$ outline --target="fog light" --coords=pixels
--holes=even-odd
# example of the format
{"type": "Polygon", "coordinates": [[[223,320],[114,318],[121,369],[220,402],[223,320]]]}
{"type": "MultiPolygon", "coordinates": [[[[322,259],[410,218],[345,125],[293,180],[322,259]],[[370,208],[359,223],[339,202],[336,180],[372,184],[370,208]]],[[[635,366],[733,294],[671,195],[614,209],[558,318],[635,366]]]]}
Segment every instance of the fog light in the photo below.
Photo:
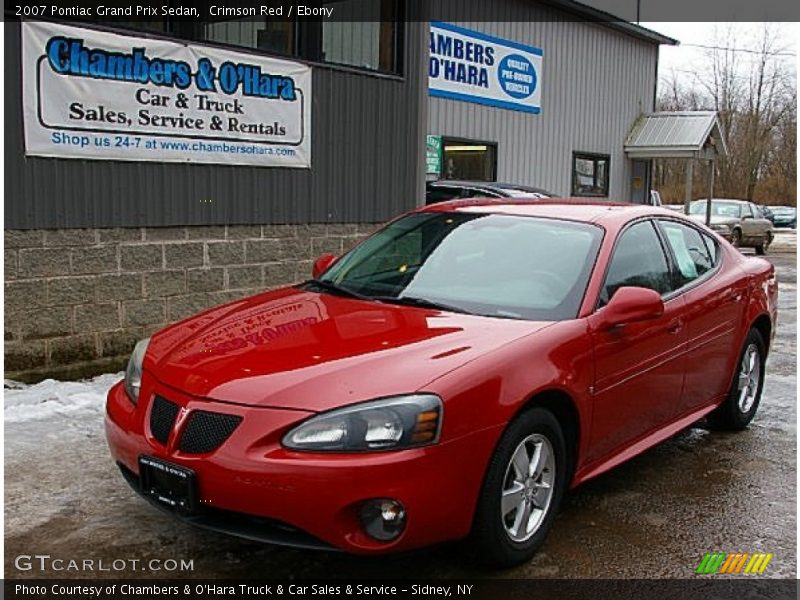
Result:
{"type": "Polygon", "coordinates": [[[398,537],[405,527],[406,517],[405,509],[399,501],[391,499],[380,498],[369,500],[363,503],[360,512],[360,516],[363,528],[370,537],[380,541],[390,541],[398,537]]]}

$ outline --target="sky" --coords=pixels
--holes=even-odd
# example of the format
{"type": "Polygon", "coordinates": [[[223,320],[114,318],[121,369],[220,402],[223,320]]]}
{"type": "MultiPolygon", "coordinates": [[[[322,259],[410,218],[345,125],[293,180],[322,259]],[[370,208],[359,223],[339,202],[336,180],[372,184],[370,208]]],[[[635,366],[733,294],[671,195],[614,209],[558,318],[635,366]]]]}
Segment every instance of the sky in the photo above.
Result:
{"type": "MultiPolygon", "coordinates": [[[[681,44],[677,46],[662,45],[660,49],[659,78],[660,85],[674,73],[680,81],[689,84],[693,81],[693,73],[704,69],[707,63],[705,59],[708,50],[698,46],[708,46],[719,45],[715,40],[726,39],[730,29],[732,43],[723,43],[728,47],[732,46],[738,50],[742,59],[741,63],[743,70],[755,55],[745,51],[758,49],[758,42],[764,27],[764,23],[693,23],[641,22],[643,26],[678,40],[681,44]]],[[[781,59],[796,70],[797,66],[797,50],[800,28],[797,23],[771,23],[770,32],[782,53],[781,59]]]]}

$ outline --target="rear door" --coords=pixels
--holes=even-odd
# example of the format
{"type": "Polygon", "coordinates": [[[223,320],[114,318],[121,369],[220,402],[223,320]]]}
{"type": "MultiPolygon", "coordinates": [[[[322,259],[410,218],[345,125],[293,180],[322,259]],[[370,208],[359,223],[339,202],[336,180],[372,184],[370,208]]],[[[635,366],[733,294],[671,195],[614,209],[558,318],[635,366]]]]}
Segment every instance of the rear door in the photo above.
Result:
{"type": "Polygon", "coordinates": [[[662,219],[658,222],[673,260],[676,292],[685,298],[685,326],[687,333],[687,347],[686,376],[678,410],[679,414],[686,414],[708,405],[726,393],[731,382],[730,378],[738,350],[731,350],[738,324],[743,321],[747,288],[746,278],[738,271],[722,269],[720,251],[716,240],[693,226],[674,220],[662,219]]]}
{"type": "Polygon", "coordinates": [[[660,318],[591,333],[595,364],[594,404],[589,461],[599,460],[666,424],[673,418],[681,399],[685,366],[686,329],[683,325],[684,301],[682,295],[674,296],[668,255],[653,221],[648,219],[629,225],[618,238],[608,269],[598,305],[602,307],[621,286],[635,286],[655,289],[665,298],[665,312],[660,318]]]}

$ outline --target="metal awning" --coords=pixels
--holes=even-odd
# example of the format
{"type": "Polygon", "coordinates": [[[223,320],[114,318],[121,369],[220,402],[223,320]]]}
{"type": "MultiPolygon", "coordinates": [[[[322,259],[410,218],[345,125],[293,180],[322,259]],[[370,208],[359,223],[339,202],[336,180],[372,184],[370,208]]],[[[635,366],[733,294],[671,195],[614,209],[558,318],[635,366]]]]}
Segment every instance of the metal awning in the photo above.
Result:
{"type": "Polygon", "coordinates": [[[727,149],[716,112],[712,111],[680,111],[678,112],[657,112],[642,115],[635,123],[626,141],[624,148],[626,153],[630,158],[639,159],[673,158],[691,158],[713,160],[718,156],[727,154],[727,149]]]}

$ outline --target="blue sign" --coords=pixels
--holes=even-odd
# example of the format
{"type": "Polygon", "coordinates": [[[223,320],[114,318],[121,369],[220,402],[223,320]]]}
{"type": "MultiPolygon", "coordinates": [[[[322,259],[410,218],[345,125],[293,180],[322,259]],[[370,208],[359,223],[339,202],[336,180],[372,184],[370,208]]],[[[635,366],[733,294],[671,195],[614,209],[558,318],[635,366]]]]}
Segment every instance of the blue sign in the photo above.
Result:
{"type": "Polygon", "coordinates": [[[507,109],[536,113],[541,112],[541,86],[543,50],[514,41],[497,38],[481,32],[442,22],[431,22],[429,45],[430,56],[428,66],[430,96],[475,103],[507,109]]]}

